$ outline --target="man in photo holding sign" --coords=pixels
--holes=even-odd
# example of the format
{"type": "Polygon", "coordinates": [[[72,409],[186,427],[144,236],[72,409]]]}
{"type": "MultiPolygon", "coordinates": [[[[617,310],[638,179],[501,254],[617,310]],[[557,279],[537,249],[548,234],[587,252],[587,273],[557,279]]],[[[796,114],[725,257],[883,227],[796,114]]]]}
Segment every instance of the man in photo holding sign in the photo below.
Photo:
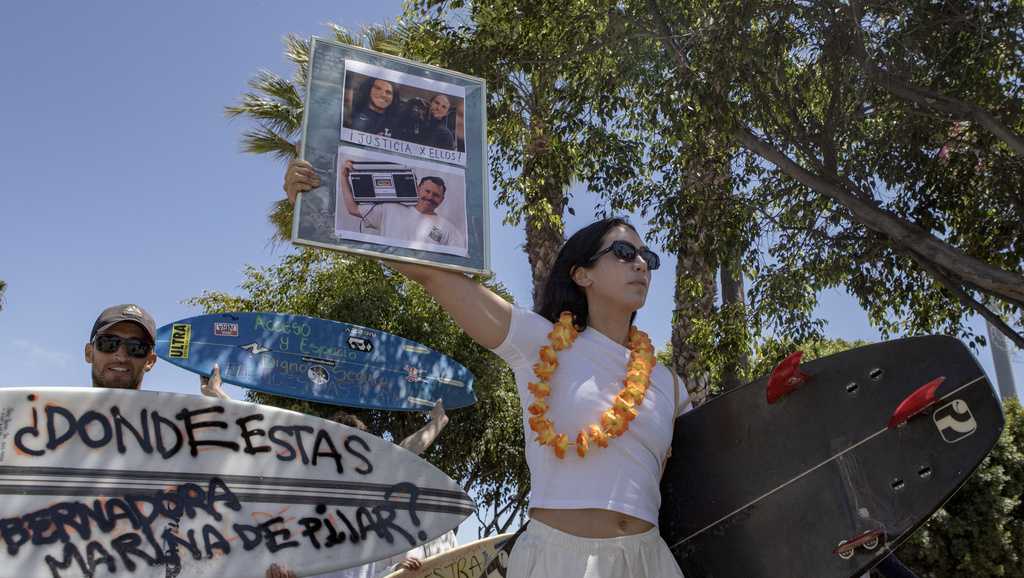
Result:
{"type": "MultiPolygon", "coordinates": [[[[459,227],[435,211],[446,201],[447,184],[441,177],[429,175],[421,178],[416,187],[416,200],[414,206],[396,202],[386,203],[372,203],[361,205],[356,202],[349,181],[353,168],[352,160],[345,160],[339,173],[338,186],[347,212],[360,220],[360,233],[370,233],[393,239],[428,245],[439,245],[456,248],[465,248],[466,242],[459,227]]],[[[305,179],[319,187],[319,179],[308,162],[296,160],[289,165],[288,176],[294,179],[305,179]]]]}

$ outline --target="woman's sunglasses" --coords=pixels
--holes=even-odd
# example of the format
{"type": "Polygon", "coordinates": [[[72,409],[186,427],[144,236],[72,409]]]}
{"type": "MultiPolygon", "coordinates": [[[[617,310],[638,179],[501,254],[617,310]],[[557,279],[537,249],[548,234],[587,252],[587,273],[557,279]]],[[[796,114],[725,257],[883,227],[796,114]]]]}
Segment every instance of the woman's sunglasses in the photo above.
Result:
{"type": "Polygon", "coordinates": [[[638,248],[628,242],[620,240],[615,240],[608,247],[598,252],[589,259],[588,264],[592,263],[605,254],[611,252],[619,259],[626,262],[633,262],[639,253],[647,265],[648,270],[657,270],[660,266],[660,259],[657,254],[646,247],[638,248]]]}
{"type": "Polygon", "coordinates": [[[101,334],[94,337],[94,346],[101,352],[108,354],[115,353],[123,342],[125,345],[127,354],[132,357],[139,358],[145,358],[150,352],[152,348],[151,344],[145,341],[134,338],[124,338],[114,335],[101,334]]]}

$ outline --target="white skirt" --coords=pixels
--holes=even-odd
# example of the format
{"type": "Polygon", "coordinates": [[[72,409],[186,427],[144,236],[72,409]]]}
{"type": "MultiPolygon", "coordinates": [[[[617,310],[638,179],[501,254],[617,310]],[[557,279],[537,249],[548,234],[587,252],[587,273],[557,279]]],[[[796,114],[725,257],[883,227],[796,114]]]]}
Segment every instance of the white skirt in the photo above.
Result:
{"type": "Polygon", "coordinates": [[[682,578],[683,574],[656,527],[644,533],[622,537],[599,539],[584,538],[565,533],[531,519],[526,530],[519,538],[514,546],[509,560],[507,578],[682,578]]]}

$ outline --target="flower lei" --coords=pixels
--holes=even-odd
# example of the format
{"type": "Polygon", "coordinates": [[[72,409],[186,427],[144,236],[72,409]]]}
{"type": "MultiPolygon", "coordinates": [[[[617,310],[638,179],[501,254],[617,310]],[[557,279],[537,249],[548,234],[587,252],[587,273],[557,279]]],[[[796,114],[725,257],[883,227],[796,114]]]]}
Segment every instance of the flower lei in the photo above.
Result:
{"type": "Polygon", "coordinates": [[[614,399],[611,407],[600,415],[600,425],[592,424],[577,433],[575,443],[570,443],[566,434],[556,432],[553,422],[545,416],[549,408],[547,399],[551,392],[549,381],[558,366],[557,353],[570,347],[579,333],[573,323],[573,315],[569,312],[563,312],[548,336],[551,345],[541,347],[539,353],[540,361],[532,367],[539,381],[529,383],[528,388],[534,399],[527,409],[532,416],[529,420],[530,429],[537,433],[535,440],[541,446],[550,446],[558,459],[564,459],[568,446],[573,444],[580,458],[585,458],[592,442],[603,448],[607,447],[609,439],[620,436],[628,430],[630,422],[638,415],[637,408],[643,401],[650,383],[650,376],[655,364],[654,350],[647,334],[632,326],[629,331],[628,344],[631,353],[623,386],[614,399]]]}

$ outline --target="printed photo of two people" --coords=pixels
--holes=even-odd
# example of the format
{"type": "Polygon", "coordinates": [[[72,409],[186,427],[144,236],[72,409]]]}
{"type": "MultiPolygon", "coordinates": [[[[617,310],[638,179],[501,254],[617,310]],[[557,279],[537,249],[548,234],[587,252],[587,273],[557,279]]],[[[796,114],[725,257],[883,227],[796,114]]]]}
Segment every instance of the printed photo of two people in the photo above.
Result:
{"type": "Polygon", "coordinates": [[[398,152],[430,160],[465,165],[465,133],[464,118],[465,90],[460,86],[407,74],[352,60],[345,62],[346,70],[344,96],[344,107],[341,140],[365,146],[398,152]]]}

